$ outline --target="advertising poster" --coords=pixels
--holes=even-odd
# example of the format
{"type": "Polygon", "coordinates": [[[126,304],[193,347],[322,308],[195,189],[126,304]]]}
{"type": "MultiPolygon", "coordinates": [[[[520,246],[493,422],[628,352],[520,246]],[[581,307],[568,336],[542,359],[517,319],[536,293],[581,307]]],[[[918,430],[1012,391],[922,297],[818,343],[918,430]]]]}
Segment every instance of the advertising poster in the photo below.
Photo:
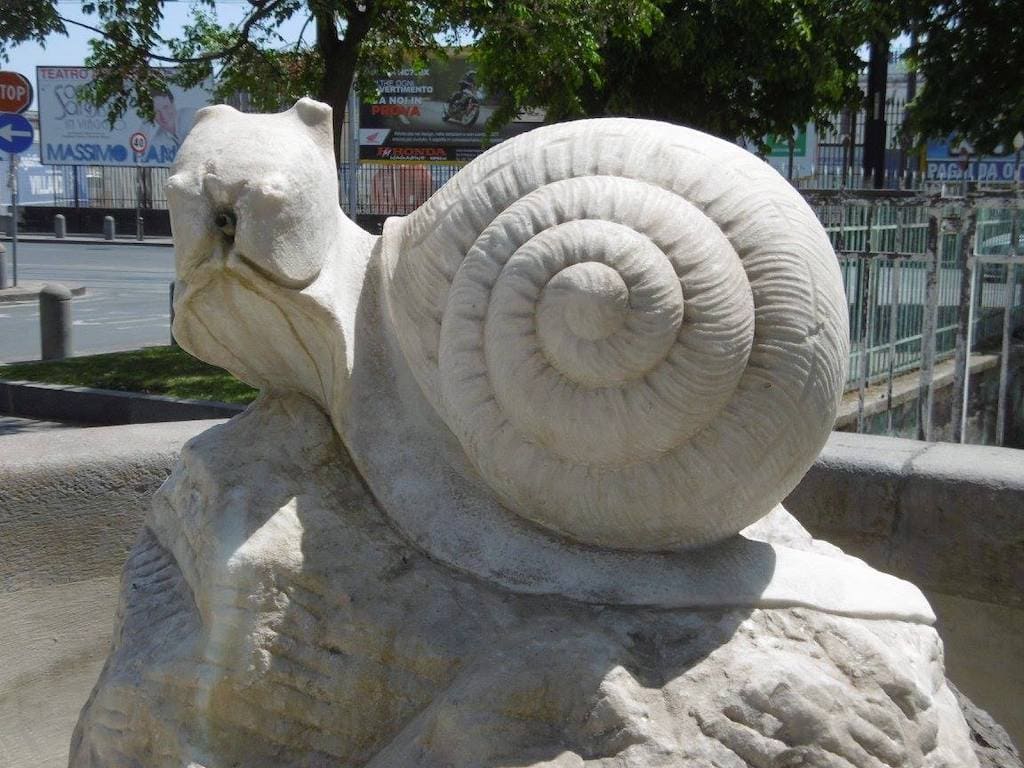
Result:
{"type": "MultiPolygon", "coordinates": [[[[75,182],[75,175],[78,175],[79,205],[88,205],[88,186],[84,168],[53,168],[42,165],[39,159],[40,146],[37,139],[27,151],[18,155],[16,169],[19,199],[19,205],[57,205],[74,198],[75,182]]],[[[8,182],[9,157],[6,153],[0,152],[0,198],[0,207],[10,205],[11,201],[11,192],[8,182]]]]}
{"type": "Polygon", "coordinates": [[[154,97],[155,117],[149,122],[133,111],[128,111],[110,127],[105,108],[97,108],[78,96],[80,89],[92,80],[92,70],[82,67],[37,66],[37,97],[39,110],[41,162],[47,164],[168,167],[174,162],[177,150],[191,126],[197,110],[211,103],[210,87],[186,89],[171,85],[168,91],[154,97]]]}
{"type": "Polygon", "coordinates": [[[926,149],[925,172],[927,181],[958,181],[966,178],[971,181],[1009,182],[1014,180],[1015,171],[1023,181],[1024,175],[1017,163],[1017,157],[1015,151],[1002,155],[970,156],[965,169],[961,157],[954,149],[954,145],[950,139],[928,140],[926,149]]]}
{"type": "Polygon", "coordinates": [[[434,60],[427,69],[419,72],[409,69],[377,79],[379,97],[362,103],[360,113],[360,158],[365,161],[404,162],[443,161],[468,161],[496,143],[540,125],[544,115],[526,116],[494,132],[485,144],[485,126],[498,102],[478,85],[475,69],[464,57],[434,60]]]}

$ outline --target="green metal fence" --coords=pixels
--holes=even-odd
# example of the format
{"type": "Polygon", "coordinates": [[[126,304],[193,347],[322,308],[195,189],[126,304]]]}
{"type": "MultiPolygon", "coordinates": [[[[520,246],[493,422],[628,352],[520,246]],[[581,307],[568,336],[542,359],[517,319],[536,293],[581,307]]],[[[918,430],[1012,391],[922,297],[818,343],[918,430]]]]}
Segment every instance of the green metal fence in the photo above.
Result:
{"type": "Polygon", "coordinates": [[[970,355],[980,349],[1001,350],[1000,424],[1005,416],[1006,366],[1010,335],[1024,325],[1024,254],[1023,222],[1020,189],[960,189],[960,194],[918,192],[821,190],[803,192],[828,232],[839,259],[849,308],[851,348],[847,390],[858,389],[862,407],[867,387],[886,381],[890,398],[894,377],[919,370],[921,398],[927,400],[918,436],[929,438],[934,365],[954,357],[954,419],[963,416],[969,385],[970,355]]]}

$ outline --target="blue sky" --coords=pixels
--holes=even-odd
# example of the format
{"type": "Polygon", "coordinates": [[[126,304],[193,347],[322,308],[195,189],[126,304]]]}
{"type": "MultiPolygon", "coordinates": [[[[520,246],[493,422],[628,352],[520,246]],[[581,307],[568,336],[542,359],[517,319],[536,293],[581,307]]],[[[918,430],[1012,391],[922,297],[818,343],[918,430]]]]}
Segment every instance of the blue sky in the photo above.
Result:
{"type": "MultiPolygon", "coordinates": [[[[88,41],[96,34],[80,27],[68,25],[68,37],[56,35],[50,37],[44,47],[31,42],[14,48],[8,62],[0,65],[0,69],[17,71],[26,76],[35,86],[35,71],[37,66],[81,66],[89,54],[88,41]]],[[[172,36],[188,20],[190,4],[185,2],[167,2],[164,7],[165,15],[160,32],[166,37],[172,36]]],[[[222,23],[238,23],[250,6],[243,0],[218,0],[216,10],[218,17],[222,23]]],[[[58,0],[59,13],[64,17],[96,25],[96,19],[81,13],[81,0],[58,0]]],[[[278,30],[285,39],[294,41],[301,29],[304,20],[296,15],[278,30]]],[[[311,33],[307,30],[306,38],[311,40],[311,33]]]]}

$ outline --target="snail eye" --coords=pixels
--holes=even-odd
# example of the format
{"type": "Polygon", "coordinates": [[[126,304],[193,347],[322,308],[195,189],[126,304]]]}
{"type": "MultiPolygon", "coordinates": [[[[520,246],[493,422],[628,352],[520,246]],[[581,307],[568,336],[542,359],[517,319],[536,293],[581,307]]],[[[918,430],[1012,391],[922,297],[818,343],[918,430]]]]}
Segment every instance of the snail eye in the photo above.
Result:
{"type": "Polygon", "coordinates": [[[225,210],[217,213],[214,220],[215,225],[228,239],[233,240],[235,235],[236,225],[237,220],[235,212],[231,210],[225,210]]]}

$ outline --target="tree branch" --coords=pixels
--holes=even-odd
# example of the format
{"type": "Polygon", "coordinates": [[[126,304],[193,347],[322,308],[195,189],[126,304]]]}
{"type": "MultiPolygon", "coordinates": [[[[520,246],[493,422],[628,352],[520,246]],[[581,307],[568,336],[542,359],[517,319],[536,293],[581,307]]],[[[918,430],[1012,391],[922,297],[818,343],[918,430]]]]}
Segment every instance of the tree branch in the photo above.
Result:
{"type": "MultiPolygon", "coordinates": [[[[251,43],[249,36],[253,26],[272,12],[277,7],[283,4],[288,0],[271,0],[253,11],[244,21],[238,31],[240,38],[230,46],[195,57],[183,58],[163,55],[152,52],[148,48],[126,41],[118,41],[119,44],[125,45],[150,59],[162,62],[182,64],[196,64],[229,58],[251,43]]],[[[59,14],[56,17],[66,24],[70,24],[93,32],[104,37],[108,35],[107,31],[82,22],[64,17],[59,14]]]]}

